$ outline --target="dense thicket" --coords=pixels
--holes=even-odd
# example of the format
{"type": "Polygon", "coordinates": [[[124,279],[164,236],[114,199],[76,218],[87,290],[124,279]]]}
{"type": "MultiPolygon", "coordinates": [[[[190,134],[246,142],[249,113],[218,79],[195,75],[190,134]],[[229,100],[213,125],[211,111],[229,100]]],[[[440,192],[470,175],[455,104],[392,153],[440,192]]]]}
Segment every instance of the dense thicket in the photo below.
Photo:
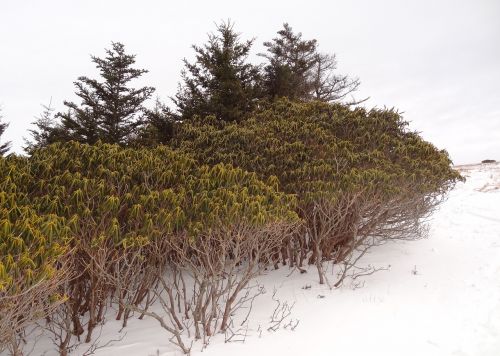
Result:
{"type": "MultiPolygon", "coordinates": [[[[286,24],[275,39],[264,44],[268,51],[264,67],[250,64],[247,58],[253,41],[241,41],[230,22],[220,25],[204,47],[194,46],[196,58],[192,64],[186,60],[182,83],[174,100],[178,110],[174,112],[158,100],[152,110],[144,107],[154,88],[130,89],[129,82],[147,71],[132,68],[136,57],[126,54],[123,45],[115,42],[104,59],[93,57],[103,81],[82,77],[75,83],[81,103],[65,102],[69,111],[55,115],[50,104],[37,119],[32,142],[27,144],[28,157],[0,157],[0,350],[22,356],[24,331],[38,321],[50,335],[60,355],[68,355],[81,340],[94,341],[95,328],[103,323],[108,306],[112,306],[125,327],[132,314],[154,318],[183,352],[190,353],[189,338],[202,339],[205,346],[214,332],[226,332],[233,324],[235,311],[259,294],[250,281],[265,268],[285,264],[304,271],[304,264],[315,264],[320,282],[338,287],[367,249],[388,239],[421,237],[422,222],[461,176],[451,168],[449,156],[411,131],[399,113],[393,110],[356,108],[346,98],[359,87],[359,80],[337,75],[335,56],[318,53],[316,40],[304,40],[286,24]],[[327,260],[337,269],[336,281],[329,281],[323,267],[327,260]],[[161,306],[162,314],[149,310],[153,302],[161,306]]],[[[0,136],[6,126],[0,123],[0,136]]],[[[0,145],[0,155],[7,146],[0,145]]]]}
{"type": "Polygon", "coordinates": [[[321,264],[324,259],[343,262],[359,248],[376,243],[373,238],[411,237],[418,233],[420,219],[427,215],[459,177],[458,173],[450,168],[450,161],[445,151],[439,151],[431,144],[422,140],[418,134],[410,131],[398,113],[391,110],[379,110],[351,109],[347,106],[326,104],[318,102],[302,103],[281,100],[257,111],[249,120],[239,124],[223,124],[212,118],[183,125],[177,139],[177,146],[197,156],[201,163],[230,163],[256,173],[263,179],[275,176],[281,189],[298,197],[298,213],[304,222],[302,231],[284,245],[281,254],[284,263],[301,266],[305,260],[317,264],[320,275],[320,282],[324,281],[321,264]]]}
{"type": "MultiPolygon", "coordinates": [[[[0,213],[2,229],[0,288],[1,325],[11,332],[1,340],[19,354],[19,338],[25,323],[12,328],[16,321],[25,318],[25,311],[13,311],[11,302],[23,295],[31,295],[39,280],[52,286],[35,303],[49,305],[55,289],[68,298],[52,316],[49,324],[62,355],[70,349],[71,335],[82,335],[86,331],[86,342],[90,341],[94,329],[102,320],[109,301],[117,301],[119,318],[128,318],[131,308],[136,308],[149,297],[163,271],[170,270],[169,277],[185,269],[195,274],[194,292],[204,303],[208,293],[209,318],[198,309],[187,307],[185,313],[204,322],[204,335],[224,326],[223,322],[216,324],[212,310],[226,310],[219,318],[229,318],[234,298],[269,259],[271,250],[279,246],[296,219],[293,209],[294,199],[257,179],[256,175],[227,165],[199,166],[192,158],[163,147],[155,149],[122,149],[117,146],[101,144],[91,146],[70,142],[37,150],[27,159],[8,158],[1,161],[2,209],[0,213]],[[53,277],[56,266],[60,271],[68,269],[71,277],[65,280],[59,275],[56,282],[53,277]],[[220,282],[229,260],[234,261],[233,269],[224,277],[230,281],[220,282]],[[71,250],[70,261],[64,262],[59,258],[67,249],[71,250]],[[242,269],[246,278],[239,276],[242,269]]],[[[178,336],[183,326],[178,325],[172,332],[178,336]]],[[[43,310],[29,316],[43,317],[43,310]]]]}
{"type": "Polygon", "coordinates": [[[58,264],[66,261],[68,251],[67,244],[70,232],[64,218],[51,214],[41,213],[34,209],[24,188],[31,178],[27,168],[27,160],[11,157],[7,159],[0,158],[0,352],[6,348],[14,355],[20,355],[22,330],[52,312],[54,307],[63,301],[63,296],[59,294],[59,288],[66,275],[66,267],[58,264]]]}
{"type": "Polygon", "coordinates": [[[370,247],[390,238],[412,238],[420,235],[421,223],[460,177],[451,167],[448,156],[410,130],[400,115],[392,110],[351,108],[347,105],[312,102],[296,102],[283,99],[262,106],[241,122],[225,122],[211,115],[177,123],[170,142],[179,152],[163,146],[155,148],[128,148],[100,143],[89,145],[72,142],[54,144],[42,149],[34,149],[28,158],[8,157],[1,160],[1,229],[0,299],[2,347],[8,347],[15,355],[21,355],[22,331],[35,320],[47,317],[46,329],[50,332],[61,355],[67,355],[75,346],[75,336],[91,343],[94,329],[103,322],[109,304],[117,307],[117,317],[125,326],[133,312],[156,319],[174,342],[187,354],[190,349],[185,339],[191,335],[205,342],[214,332],[226,330],[236,309],[246,300],[238,295],[253,295],[248,290],[251,280],[269,265],[285,264],[302,269],[307,263],[316,265],[320,283],[338,286],[359,257],[370,247]],[[324,270],[324,261],[331,261],[339,268],[336,281],[329,281],[324,270]],[[164,316],[148,310],[154,301],[160,302],[164,316]]]}

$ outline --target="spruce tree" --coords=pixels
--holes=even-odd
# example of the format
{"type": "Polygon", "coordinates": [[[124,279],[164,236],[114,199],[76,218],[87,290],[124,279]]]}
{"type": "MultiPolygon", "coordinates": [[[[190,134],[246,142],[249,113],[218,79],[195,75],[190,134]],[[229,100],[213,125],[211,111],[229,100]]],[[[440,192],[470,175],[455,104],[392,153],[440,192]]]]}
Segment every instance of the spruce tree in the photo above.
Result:
{"type": "Polygon", "coordinates": [[[103,81],[82,76],[74,83],[77,89],[76,94],[82,100],[80,105],[67,101],[63,102],[68,108],[68,112],[56,114],[61,118],[62,128],[67,131],[67,138],[84,143],[93,144],[99,140],[108,143],[125,145],[137,132],[139,127],[142,123],[145,110],[143,106],[144,101],[150,98],[155,89],[151,87],[144,87],[137,89],[129,88],[129,82],[143,75],[148,70],[131,68],[135,61],[135,55],[126,54],[124,44],[112,42],[112,49],[106,50],[106,58],[91,57],[99,71],[103,81]]]}
{"type": "Polygon", "coordinates": [[[8,124],[6,123],[2,123],[2,116],[0,111],[0,156],[2,156],[9,150],[11,143],[9,142],[3,142],[2,144],[1,137],[5,131],[8,126],[8,124]]]}
{"type": "Polygon", "coordinates": [[[173,100],[177,107],[179,118],[183,120],[190,119],[196,115],[202,117],[213,115],[218,119],[224,121],[239,121],[254,108],[256,100],[260,97],[260,68],[247,62],[247,58],[254,40],[240,41],[240,35],[236,33],[231,22],[227,22],[217,26],[217,33],[209,35],[208,43],[201,47],[194,45],[193,48],[196,53],[196,60],[192,63],[184,60],[185,68],[182,73],[182,83],[173,100]]]}

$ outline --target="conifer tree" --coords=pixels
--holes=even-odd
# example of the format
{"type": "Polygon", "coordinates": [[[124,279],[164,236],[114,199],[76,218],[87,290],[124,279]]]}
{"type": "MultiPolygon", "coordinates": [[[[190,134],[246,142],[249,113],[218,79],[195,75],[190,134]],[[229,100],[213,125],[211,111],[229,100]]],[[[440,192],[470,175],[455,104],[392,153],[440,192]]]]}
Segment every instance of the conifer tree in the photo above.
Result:
{"type": "Polygon", "coordinates": [[[31,139],[25,139],[26,146],[24,148],[27,153],[31,154],[36,149],[41,148],[53,143],[62,141],[63,142],[71,140],[72,138],[69,132],[65,129],[62,126],[55,118],[54,109],[52,105],[52,99],[48,105],[42,105],[43,110],[39,116],[35,117],[35,122],[31,123],[37,128],[28,130],[31,135],[31,139]]]}
{"type": "Polygon", "coordinates": [[[267,48],[268,54],[260,54],[267,59],[269,63],[264,67],[265,79],[264,81],[267,93],[272,98],[283,97],[287,97],[291,99],[308,99],[312,86],[309,76],[316,63],[317,53],[317,42],[315,39],[309,40],[302,40],[302,33],[295,34],[289,24],[285,23],[280,31],[278,31],[278,36],[271,41],[264,42],[264,46],[267,48]]]}
{"type": "Polygon", "coordinates": [[[309,40],[302,39],[302,33],[294,33],[290,25],[285,23],[282,30],[278,31],[278,36],[271,41],[263,42],[268,52],[260,55],[268,60],[268,64],[264,68],[264,85],[267,97],[273,98],[286,97],[293,100],[316,100],[328,102],[342,102],[352,105],[357,104],[365,100],[357,100],[346,97],[358,89],[360,83],[359,79],[336,73],[337,63],[335,55],[318,53],[318,44],[315,39],[309,40]]]}
{"type": "Polygon", "coordinates": [[[217,33],[209,35],[209,42],[201,47],[194,45],[193,48],[196,53],[196,59],[192,64],[184,59],[185,69],[182,73],[182,83],[173,100],[177,107],[179,115],[182,120],[189,119],[197,115],[201,117],[212,115],[223,121],[240,121],[246,113],[250,112],[255,105],[255,101],[260,97],[260,68],[247,62],[247,58],[254,40],[240,41],[240,35],[235,32],[233,23],[228,22],[217,25],[217,33]]]}
{"type": "Polygon", "coordinates": [[[6,123],[2,123],[2,116],[0,111],[0,156],[4,155],[9,149],[10,147],[10,142],[3,142],[2,144],[1,137],[5,131],[8,126],[8,124],[6,123]]]}
{"type": "Polygon", "coordinates": [[[346,75],[336,73],[337,63],[336,56],[334,55],[320,53],[316,55],[316,63],[312,70],[311,77],[312,90],[310,94],[311,98],[317,100],[327,102],[342,102],[348,105],[357,105],[367,100],[368,98],[358,100],[352,97],[352,93],[359,89],[360,81],[358,78],[352,78],[346,75]]]}
{"type": "Polygon", "coordinates": [[[176,122],[176,115],[164,104],[157,98],[154,108],[150,110],[147,110],[145,117],[145,122],[134,144],[137,146],[155,146],[161,144],[168,144],[174,135],[174,129],[176,122]]]}
{"type": "Polygon", "coordinates": [[[76,94],[82,100],[80,105],[67,101],[63,102],[68,108],[68,112],[56,114],[61,118],[62,127],[67,133],[67,138],[84,143],[93,144],[99,140],[109,143],[125,145],[137,132],[138,127],[142,124],[143,116],[145,110],[143,106],[144,101],[150,98],[155,89],[151,87],[144,87],[137,89],[129,88],[129,82],[143,75],[148,70],[131,68],[135,61],[135,55],[126,54],[124,44],[112,42],[112,49],[106,50],[106,58],[91,57],[99,70],[103,81],[82,76],[74,83],[77,89],[76,94]]]}

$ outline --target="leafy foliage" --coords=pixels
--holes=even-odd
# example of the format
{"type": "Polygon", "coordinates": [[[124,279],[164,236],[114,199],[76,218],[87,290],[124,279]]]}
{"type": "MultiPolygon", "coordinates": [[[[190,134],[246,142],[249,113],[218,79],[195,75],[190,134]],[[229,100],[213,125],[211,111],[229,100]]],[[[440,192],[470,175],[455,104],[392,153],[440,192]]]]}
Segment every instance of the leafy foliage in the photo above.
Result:
{"type": "MultiPolygon", "coordinates": [[[[388,110],[377,110],[353,109],[339,104],[330,105],[317,102],[307,103],[296,103],[286,100],[281,100],[258,111],[244,123],[222,125],[214,121],[206,120],[185,124],[181,130],[176,144],[194,154],[203,163],[227,162],[258,173],[262,178],[274,176],[279,178],[280,186],[284,191],[306,197],[310,194],[345,189],[363,183],[362,175],[373,174],[369,178],[373,180],[377,174],[385,174],[389,181],[382,187],[389,190],[397,177],[389,174],[398,174],[405,178],[414,177],[417,188],[424,192],[431,192],[442,187],[442,183],[452,182],[459,176],[450,167],[450,160],[444,151],[439,151],[432,145],[424,141],[417,134],[407,130],[407,124],[396,111],[388,110]]],[[[387,182],[380,176],[380,183],[387,182]]]]}
{"type": "Polygon", "coordinates": [[[59,294],[59,286],[66,277],[66,269],[60,265],[66,261],[68,250],[68,242],[72,235],[65,219],[54,214],[41,214],[32,205],[29,197],[24,189],[30,178],[26,159],[11,157],[4,159],[0,158],[0,351],[8,348],[12,354],[18,354],[21,347],[19,337],[23,329],[39,319],[51,313],[53,306],[62,301],[64,297],[59,294]]]}
{"type": "MultiPolygon", "coordinates": [[[[161,146],[155,149],[121,149],[115,146],[102,144],[91,146],[70,143],[65,145],[57,144],[35,152],[31,158],[31,169],[38,179],[30,189],[37,194],[35,201],[43,211],[71,217],[77,214],[81,220],[89,214],[97,226],[106,227],[102,220],[123,222],[117,242],[130,235],[129,229],[135,225],[129,219],[140,219],[136,222],[159,219],[162,206],[165,213],[176,210],[176,215],[169,216],[172,220],[162,224],[176,230],[192,230],[194,226],[202,223],[205,229],[212,224],[228,223],[237,218],[247,222],[252,222],[260,215],[264,216],[264,222],[285,212],[292,202],[291,198],[276,192],[257,179],[256,175],[227,165],[203,166],[199,167],[194,159],[161,146]]],[[[154,231],[142,231],[145,235],[154,231]]],[[[134,226],[133,231],[138,232],[134,226]]]]}
{"type": "MultiPolygon", "coordinates": [[[[75,142],[50,144],[47,148],[34,150],[29,158],[15,158],[1,161],[2,175],[0,182],[2,209],[0,215],[2,230],[0,286],[4,289],[12,286],[17,277],[21,279],[9,293],[27,293],[31,284],[39,280],[50,280],[58,257],[71,248],[71,269],[76,276],[67,283],[64,292],[68,298],[70,317],[74,324],[73,332],[78,335],[84,333],[82,315],[88,316],[86,340],[90,341],[93,329],[102,319],[106,304],[115,290],[107,276],[122,274],[119,261],[132,255],[136,271],[145,271],[144,260],[148,258],[148,244],[158,245],[175,238],[178,248],[198,245],[200,239],[212,235],[215,230],[220,231],[225,239],[233,239],[232,228],[246,226],[258,230],[270,224],[292,223],[298,219],[294,211],[295,199],[258,180],[257,175],[228,165],[201,166],[190,157],[163,146],[152,149],[125,149],[115,145],[98,143],[92,146],[75,142]]],[[[135,303],[139,303],[154,283],[137,286],[141,296],[135,303]]],[[[161,255],[161,260],[171,257],[168,251],[161,255]]]]}
{"type": "Polygon", "coordinates": [[[188,123],[181,128],[176,144],[182,149],[195,155],[201,163],[212,164],[219,162],[229,163],[257,173],[261,179],[270,179],[287,193],[296,195],[298,199],[298,213],[304,221],[303,235],[297,237],[299,260],[303,262],[309,251],[313,253],[309,263],[316,262],[319,258],[342,260],[370,236],[385,238],[411,236],[413,232],[417,233],[419,219],[427,215],[460,176],[452,169],[446,152],[440,151],[407,129],[407,124],[396,111],[388,110],[351,109],[345,105],[314,102],[302,103],[280,100],[259,110],[245,122],[238,124],[222,124],[213,118],[188,123]]]}

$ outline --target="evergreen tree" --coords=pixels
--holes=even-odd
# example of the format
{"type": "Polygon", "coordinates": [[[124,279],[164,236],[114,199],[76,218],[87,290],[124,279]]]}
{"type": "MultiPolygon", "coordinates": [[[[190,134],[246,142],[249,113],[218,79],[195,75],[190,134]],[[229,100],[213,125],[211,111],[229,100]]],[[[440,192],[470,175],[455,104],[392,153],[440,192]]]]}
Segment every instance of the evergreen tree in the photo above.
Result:
{"type": "Polygon", "coordinates": [[[357,78],[352,78],[346,75],[336,73],[337,63],[336,56],[328,54],[317,54],[316,58],[316,62],[311,74],[311,82],[312,86],[311,99],[327,102],[342,102],[348,105],[356,105],[367,100],[368,98],[357,100],[352,97],[347,98],[360,87],[360,80],[357,78]]]}
{"type": "Polygon", "coordinates": [[[127,87],[130,81],[143,75],[148,70],[131,68],[135,61],[135,55],[126,54],[124,45],[120,43],[112,43],[112,50],[106,50],[107,55],[104,59],[92,56],[92,60],[95,64],[104,80],[100,81],[83,76],[74,83],[77,89],[76,94],[82,100],[80,105],[72,102],[63,102],[68,108],[68,112],[56,114],[61,118],[62,127],[67,133],[65,138],[84,143],[93,144],[99,140],[109,143],[120,144],[127,144],[136,133],[142,122],[145,110],[143,106],[144,101],[150,98],[155,89],[151,87],[145,87],[137,89],[127,87]]]}
{"type": "MultiPolygon", "coordinates": [[[[316,100],[328,102],[344,102],[347,96],[358,89],[360,83],[359,79],[337,74],[335,71],[337,66],[335,55],[319,53],[317,49],[318,45],[316,39],[304,40],[301,33],[294,33],[290,25],[285,23],[282,30],[278,31],[278,36],[271,41],[263,42],[268,52],[260,55],[268,60],[268,64],[264,68],[264,85],[267,96],[273,99],[281,97],[286,97],[293,100],[316,100]]],[[[346,104],[357,104],[365,100],[357,101],[353,99],[346,104]]]]}
{"type": "MultiPolygon", "coordinates": [[[[9,150],[11,142],[7,142],[1,143],[1,139],[0,141],[0,156],[2,156],[9,150]]],[[[1,122],[2,118],[1,111],[0,114],[0,140],[1,138],[1,137],[4,133],[8,125],[7,123],[3,123],[1,122]]]]}
{"type": "Polygon", "coordinates": [[[312,86],[310,79],[310,74],[316,63],[317,53],[317,42],[315,39],[309,40],[302,40],[302,33],[295,34],[289,24],[285,23],[282,28],[278,33],[279,36],[270,41],[263,43],[269,53],[260,55],[267,59],[269,63],[264,67],[265,77],[264,81],[267,94],[272,98],[283,97],[287,97],[291,99],[308,99],[312,86]]]}
{"type": "Polygon", "coordinates": [[[141,130],[134,144],[137,146],[155,146],[161,144],[168,144],[174,135],[174,129],[176,121],[176,116],[165,104],[161,103],[159,99],[156,100],[155,107],[151,110],[147,110],[145,118],[145,124],[141,130]]]}
{"type": "Polygon", "coordinates": [[[44,147],[55,142],[68,141],[72,139],[67,130],[59,123],[57,121],[54,114],[54,109],[52,106],[52,99],[48,105],[42,105],[43,111],[38,117],[35,117],[36,121],[32,123],[37,129],[30,129],[29,132],[31,135],[31,140],[25,139],[25,145],[24,149],[28,154],[32,154],[35,149],[44,147]]]}
{"type": "Polygon", "coordinates": [[[208,43],[201,47],[194,45],[193,48],[196,53],[196,59],[193,64],[184,59],[185,69],[182,73],[183,82],[173,100],[177,107],[180,120],[189,119],[196,115],[202,117],[212,115],[223,121],[240,121],[244,115],[252,110],[256,101],[260,96],[261,91],[259,87],[260,79],[260,68],[247,62],[247,58],[254,40],[240,41],[240,35],[234,31],[232,22],[218,24],[216,34],[210,34],[208,43]]]}

